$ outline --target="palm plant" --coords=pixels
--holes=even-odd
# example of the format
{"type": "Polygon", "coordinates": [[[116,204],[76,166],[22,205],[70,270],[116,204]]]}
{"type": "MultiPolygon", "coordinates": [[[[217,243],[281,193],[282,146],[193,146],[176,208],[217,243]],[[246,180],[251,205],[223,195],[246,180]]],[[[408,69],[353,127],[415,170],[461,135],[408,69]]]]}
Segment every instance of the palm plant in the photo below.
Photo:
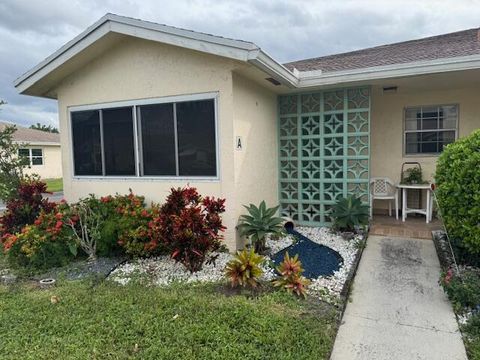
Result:
{"type": "Polygon", "coordinates": [[[241,215],[239,221],[238,229],[241,236],[245,236],[250,239],[251,243],[254,247],[256,252],[260,253],[265,250],[265,242],[267,234],[274,234],[279,235],[283,233],[283,218],[274,216],[280,206],[267,208],[265,201],[262,201],[258,207],[252,204],[248,206],[243,206],[248,210],[248,215],[241,215]]]}
{"type": "Polygon", "coordinates": [[[331,215],[334,221],[333,227],[340,231],[354,231],[356,226],[368,225],[369,211],[368,205],[362,204],[361,199],[352,195],[351,195],[346,198],[340,198],[334,206],[333,204],[331,215]]]}

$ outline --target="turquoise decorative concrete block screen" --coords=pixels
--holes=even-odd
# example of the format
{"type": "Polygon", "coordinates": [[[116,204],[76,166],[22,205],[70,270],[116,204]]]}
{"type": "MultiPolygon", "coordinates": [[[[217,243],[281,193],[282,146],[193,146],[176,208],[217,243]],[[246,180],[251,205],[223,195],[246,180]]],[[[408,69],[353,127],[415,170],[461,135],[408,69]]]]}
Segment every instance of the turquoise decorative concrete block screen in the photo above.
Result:
{"type": "Polygon", "coordinates": [[[282,215],[290,217],[299,224],[308,225],[328,225],[331,221],[329,214],[331,206],[338,198],[353,194],[360,196],[367,204],[369,193],[369,174],[370,88],[350,88],[303,94],[279,96],[279,122],[280,202],[282,215]]]}

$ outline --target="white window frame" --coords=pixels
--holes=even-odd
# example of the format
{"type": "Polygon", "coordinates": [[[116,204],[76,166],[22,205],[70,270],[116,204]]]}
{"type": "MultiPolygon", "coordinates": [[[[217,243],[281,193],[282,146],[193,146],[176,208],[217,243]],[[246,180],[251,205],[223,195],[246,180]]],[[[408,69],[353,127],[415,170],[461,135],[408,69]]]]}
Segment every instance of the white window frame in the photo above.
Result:
{"type": "MultiPolygon", "coordinates": [[[[220,155],[219,140],[218,117],[218,92],[210,92],[206,93],[202,93],[163,97],[111,102],[67,107],[67,117],[69,133],[69,141],[70,159],[72,179],[77,180],[122,180],[151,181],[155,180],[176,181],[185,181],[218,182],[220,179],[220,155]],[[154,176],[150,175],[146,176],[141,176],[142,168],[142,145],[138,114],[139,107],[143,105],[151,105],[167,103],[174,103],[194,101],[200,101],[203,100],[214,100],[215,141],[216,161],[216,176],[154,176]],[[133,116],[135,175],[127,176],[120,176],[98,175],[94,176],[86,175],[75,175],[75,168],[73,143],[72,112],[94,110],[103,110],[120,107],[132,107],[133,116]]],[[[100,127],[102,147],[103,149],[103,131],[100,117],[100,127]]],[[[104,159],[104,154],[102,148],[102,166],[103,172],[105,172],[104,159]]],[[[175,141],[177,141],[176,124],[176,117],[175,120],[175,141]]],[[[178,149],[176,146],[175,150],[177,153],[178,149]]],[[[178,156],[175,160],[178,161],[178,156]]],[[[174,111],[174,118],[176,116],[174,111]]]]}
{"type": "Polygon", "coordinates": [[[19,154],[17,155],[21,156],[20,154],[20,150],[28,150],[28,154],[29,153],[27,157],[29,161],[29,166],[43,166],[44,164],[44,152],[42,148],[19,148],[19,154]],[[33,160],[34,158],[36,159],[40,158],[42,161],[42,163],[40,164],[33,164],[33,160]],[[40,150],[41,152],[41,156],[33,155],[33,151],[31,150],[40,150]]]}
{"type": "Polygon", "coordinates": [[[442,153],[407,153],[406,145],[406,134],[409,133],[434,132],[445,131],[455,131],[455,142],[458,138],[458,132],[460,117],[460,107],[458,103],[452,104],[442,104],[420,105],[406,106],[403,110],[403,120],[402,118],[403,126],[403,157],[437,157],[442,153]],[[418,108],[439,107],[443,106],[455,106],[457,110],[457,115],[456,124],[455,128],[443,129],[439,129],[413,130],[406,130],[406,116],[407,110],[412,109],[418,108]]]}

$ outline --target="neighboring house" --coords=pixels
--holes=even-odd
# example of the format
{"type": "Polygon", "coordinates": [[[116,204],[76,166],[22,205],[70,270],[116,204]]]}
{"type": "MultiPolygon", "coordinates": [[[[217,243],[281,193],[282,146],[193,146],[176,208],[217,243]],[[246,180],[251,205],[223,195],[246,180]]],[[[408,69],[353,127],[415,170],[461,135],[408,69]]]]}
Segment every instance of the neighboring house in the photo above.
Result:
{"type": "Polygon", "coordinates": [[[282,212],[302,224],[322,225],[329,222],[328,211],[338,197],[353,193],[368,201],[369,177],[387,176],[398,182],[402,163],[406,161],[420,161],[427,177],[431,178],[437,157],[444,145],[480,127],[480,32],[476,29],[335,55],[303,60],[282,65],[253,43],[220,37],[108,14],[16,81],[15,86],[21,94],[58,99],[61,136],[65,196],[69,201],[93,193],[101,194],[124,193],[130,188],[150,200],[162,201],[171,187],[189,184],[198,188],[201,193],[227,198],[224,223],[228,227],[227,242],[232,248],[238,237],[234,230],[243,205],[266,200],[269,205],[281,204],[282,212]]]}
{"type": "MultiPolygon", "coordinates": [[[[24,171],[28,174],[38,174],[42,179],[55,178],[62,178],[62,167],[60,143],[60,135],[23,127],[16,125],[17,129],[13,136],[13,140],[21,146],[19,150],[19,155],[28,158],[30,167],[24,171]]],[[[0,130],[3,130],[6,126],[14,124],[0,123],[0,130]]]]}

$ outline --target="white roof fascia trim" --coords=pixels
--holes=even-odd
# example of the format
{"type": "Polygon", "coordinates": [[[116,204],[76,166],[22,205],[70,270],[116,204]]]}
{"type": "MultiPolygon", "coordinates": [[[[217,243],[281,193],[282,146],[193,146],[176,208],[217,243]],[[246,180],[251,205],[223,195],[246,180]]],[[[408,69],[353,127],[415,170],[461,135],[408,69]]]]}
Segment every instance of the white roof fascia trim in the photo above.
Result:
{"type": "Polygon", "coordinates": [[[318,71],[299,72],[299,88],[321,85],[329,85],[357,81],[382,79],[409,76],[422,75],[446,72],[477,69],[480,69],[480,55],[470,55],[470,56],[440,59],[431,61],[425,61],[374,67],[326,73],[318,71]]]}
{"type": "Polygon", "coordinates": [[[248,62],[269,74],[273,77],[286,85],[291,88],[297,88],[299,80],[297,76],[284,66],[276,61],[270,56],[266,53],[260,49],[256,51],[250,52],[248,62]]]}
{"type": "Polygon", "coordinates": [[[109,32],[110,32],[110,23],[104,23],[97,28],[96,31],[90,33],[80,39],[73,44],[68,46],[68,49],[64,49],[63,47],[52,56],[48,58],[28,72],[13,82],[16,88],[21,93],[23,92],[33,85],[39,80],[55,69],[98,40],[109,32]]]}
{"type": "Polygon", "coordinates": [[[33,141],[21,140],[20,140],[13,141],[13,142],[20,145],[29,146],[60,146],[60,143],[58,142],[45,142],[33,141]]]}
{"type": "Polygon", "coordinates": [[[111,30],[114,32],[135,37],[158,42],[207,53],[242,61],[247,61],[248,55],[248,50],[241,48],[193,38],[189,38],[182,36],[151,29],[118,22],[111,22],[111,30]]]}
{"type": "Polygon", "coordinates": [[[183,38],[192,39],[205,42],[246,50],[250,50],[258,48],[254,43],[238,40],[230,39],[222,37],[174,27],[142,20],[111,14],[106,14],[106,19],[119,24],[130,25],[139,28],[148,29],[169,35],[183,37],[183,38]]]}

